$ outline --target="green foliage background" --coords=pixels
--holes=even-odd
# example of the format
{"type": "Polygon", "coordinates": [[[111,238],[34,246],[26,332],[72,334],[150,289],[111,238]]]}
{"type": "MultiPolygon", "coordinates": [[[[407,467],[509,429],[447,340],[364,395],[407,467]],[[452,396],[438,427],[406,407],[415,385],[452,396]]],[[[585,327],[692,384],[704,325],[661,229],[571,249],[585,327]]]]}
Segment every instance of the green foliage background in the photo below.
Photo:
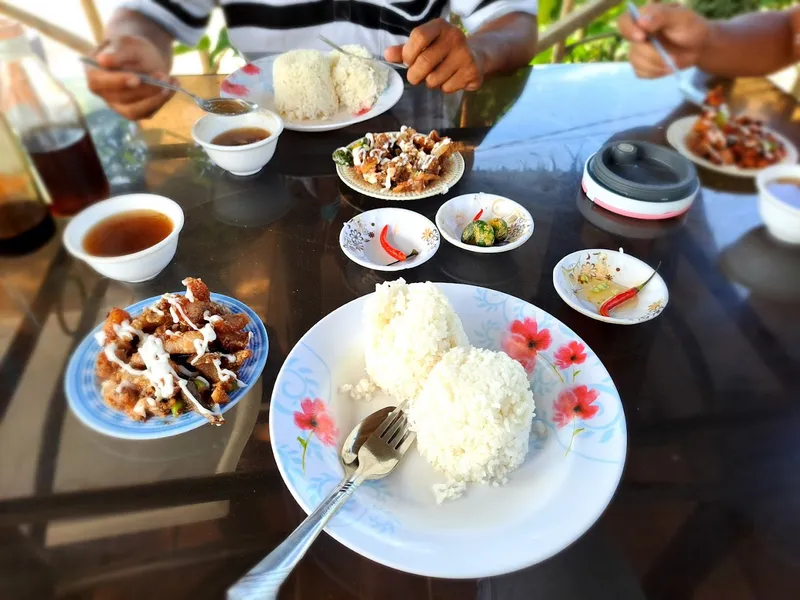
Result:
{"type": "MultiPolygon", "coordinates": [[[[568,38],[566,46],[568,51],[563,62],[574,63],[627,60],[628,44],[618,36],[616,21],[625,10],[625,3],[622,3],[594,21],[588,28],[584,40],[594,40],[579,44],[579,34],[574,34],[568,38]]],[[[687,0],[682,2],[704,16],[714,19],[727,19],[748,12],[763,10],[775,10],[789,7],[795,4],[796,0],[687,0]]],[[[539,0],[539,18],[540,30],[544,30],[559,19],[562,0],[539,0]]],[[[535,58],[532,64],[546,64],[551,62],[552,50],[548,50],[535,58]]],[[[576,0],[575,5],[577,7],[593,0],[576,0]]],[[[648,0],[634,0],[639,7],[646,4],[648,0]]]]}

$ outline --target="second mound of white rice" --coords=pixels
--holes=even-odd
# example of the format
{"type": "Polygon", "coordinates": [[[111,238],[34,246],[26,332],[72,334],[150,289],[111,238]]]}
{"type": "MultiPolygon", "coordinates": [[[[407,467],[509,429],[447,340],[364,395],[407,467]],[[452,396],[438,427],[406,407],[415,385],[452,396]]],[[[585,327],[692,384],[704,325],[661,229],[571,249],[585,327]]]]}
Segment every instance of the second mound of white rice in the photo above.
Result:
{"type": "Polygon", "coordinates": [[[293,50],[280,55],[275,60],[273,66],[273,84],[275,105],[279,113],[290,119],[297,120],[324,119],[330,117],[338,111],[338,101],[331,74],[329,59],[321,52],[314,50],[293,50]]]}
{"type": "Polygon", "coordinates": [[[528,451],[529,436],[535,407],[527,376],[523,367],[504,353],[475,348],[456,348],[446,353],[432,370],[420,394],[411,405],[409,417],[413,429],[417,434],[417,447],[423,457],[447,476],[447,483],[434,486],[437,502],[458,497],[463,493],[467,482],[504,484],[509,473],[521,465],[528,451]]]}
{"type": "MultiPolygon", "coordinates": [[[[332,67],[331,73],[336,92],[341,106],[345,107],[350,112],[356,114],[371,108],[386,87],[388,80],[388,70],[380,65],[348,56],[337,51],[333,51],[330,56],[332,67]]],[[[343,49],[350,53],[367,58],[373,57],[367,48],[359,45],[343,45],[343,49]]]]}
{"type": "Polygon", "coordinates": [[[468,346],[468,340],[460,320],[445,296],[435,285],[429,282],[408,284],[402,279],[377,285],[376,292],[367,299],[364,311],[364,337],[366,370],[371,380],[379,387],[400,401],[416,398],[429,374],[445,353],[455,347],[468,346]]]}

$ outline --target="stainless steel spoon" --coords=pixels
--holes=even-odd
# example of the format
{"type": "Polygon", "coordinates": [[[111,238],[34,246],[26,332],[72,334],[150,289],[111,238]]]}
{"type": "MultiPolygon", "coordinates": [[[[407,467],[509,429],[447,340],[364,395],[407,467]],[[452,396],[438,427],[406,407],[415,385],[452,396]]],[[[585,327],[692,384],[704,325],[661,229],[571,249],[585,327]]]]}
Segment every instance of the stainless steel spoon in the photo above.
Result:
{"type": "MultiPolygon", "coordinates": [[[[236,98],[224,98],[220,97],[205,99],[198,96],[179,86],[168,83],[142,73],[131,71],[129,72],[147,84],[183,93],[191,97],[200,108],[206,112],[224,116],[230,116],[248,113],[259,109],[257,104],[247,100],[236,98]]],[[[91,58],[83,56],[80,61],[90,67],[110,72],[128,72],[124,70],[111,69],[101,65],[91,58]]]]}

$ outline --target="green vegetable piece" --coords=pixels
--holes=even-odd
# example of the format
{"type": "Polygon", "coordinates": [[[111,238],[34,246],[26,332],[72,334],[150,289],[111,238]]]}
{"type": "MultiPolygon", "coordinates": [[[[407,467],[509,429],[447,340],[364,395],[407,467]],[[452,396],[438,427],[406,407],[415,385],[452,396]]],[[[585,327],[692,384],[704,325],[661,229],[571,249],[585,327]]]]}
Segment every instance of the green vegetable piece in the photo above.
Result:
{"type": "Polygon", "coordinates": [[[495,241],[495,236],[494,229],[489,224],[481,220],[473,222],[475,230],[475,236],[474,245],[482,247],[489,247],[493,245],[495,241]]]}
{"type": "Polygon", "coordinates": [[[209,388],[209,384],[203,379],[198,377],[198,378],[193,379],[193,383],[194,383],[198,391],[202,393],[203,392],[209,388]]]}
{"type": "Polygon", "coordinates": [[[176,402],[172,404],[171,409],[172,415],[176,417],[178,416],[180,412],[183,407],[183,402],[181,401],[176,401],[176,402]]]}
{"type": "Polygon", "coordinates": [[[508,236],[508,225],[503,219],[499,218],[495,218],[488,221],[488,223],[494,231],[495,239],[496,242],[500,242],[505,241],[508,236]]]}
{"type": "Polygon", "coordinates": [[[333,152],[332,157],[333,161],[337,164],[344,166],[353,166],[353,160],[351,151],[346,148],[339,148],[333,152]]]}
{"type": "Polygon", "coordinates": [[[369,145],[366,137],[364,137],[351,144],[351,149],[354,149],[363,146],[367,146],[369,145]]]}
{"type": "Polygon", "coordinates": [[[475,226],[475,222],[469,222],[462,232],[461,237],[462,243],[474,245],[475,241],[475,232],[476,228],[475,226]]]}

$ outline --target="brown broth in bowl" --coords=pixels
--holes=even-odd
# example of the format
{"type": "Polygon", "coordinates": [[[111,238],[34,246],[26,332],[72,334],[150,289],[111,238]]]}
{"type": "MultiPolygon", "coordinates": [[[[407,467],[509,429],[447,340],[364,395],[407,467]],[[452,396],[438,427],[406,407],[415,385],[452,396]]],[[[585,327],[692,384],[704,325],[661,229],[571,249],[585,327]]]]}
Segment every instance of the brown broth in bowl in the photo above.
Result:
{"type": "Polygon", "coordinates": [[[117,257],[135,253],[153,246],[165,239],[173,230],[174,224],[170,217],[158,211],[146,209],[128,211],[107,217],[90,228],[83,240],[83,248],[88,254],[99,257],[117,257]]]}
{"type": "Polygon", "coordinates": [[[800,178],[784,177],[771,181],[766,184],[766,188],[773,196],[795,208],[800,209],[800,178]]]}
{"type": "Polygon", "coordinates": [[[264,129],[256,127],[244,127],[226,131],[218,135],[212,139],[212,144],[226,146],[240,146],[255,143],[261,141],[270,137],[271,133],[264,129]]]}

